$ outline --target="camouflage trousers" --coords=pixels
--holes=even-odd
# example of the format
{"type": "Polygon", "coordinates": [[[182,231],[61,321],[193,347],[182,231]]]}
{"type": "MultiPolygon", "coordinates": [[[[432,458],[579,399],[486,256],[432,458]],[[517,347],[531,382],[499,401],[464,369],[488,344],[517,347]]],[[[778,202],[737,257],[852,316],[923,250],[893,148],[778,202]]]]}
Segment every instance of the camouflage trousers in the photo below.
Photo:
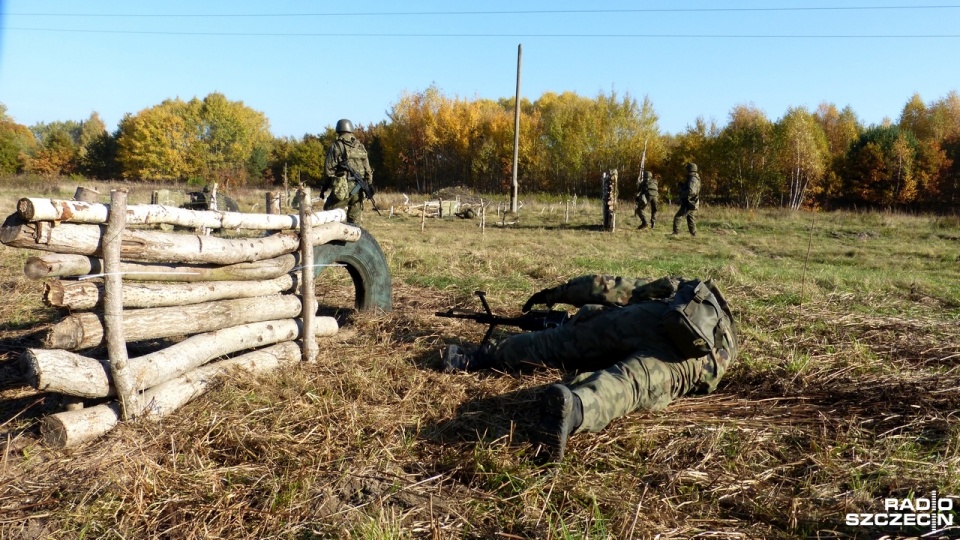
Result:
{"type": "Polygon", "coordinates": [[[645,216],[646,209],[649,205],[650,211],[650,219],[649,221],[650,225],[655,225],[658,208],[658,196],[650,196],[645,196],[646,202],[643,200],[638,201],[635,211],[635,215],[640,219],[641,227],[645,227],[648,222],[645,216]]]}
{"type": "Polygon", "coordinates": [[[680,225],[683,218],[686,217],[688,228],[691,235],[696,235],[696,218],[697,208],[694,206],[686,202],[681,202],[677,213],[674,218],[673,229],[673,234],[678,234],[680,225]]]}
{"type": "Polygon", "coordinates": [[[347,182],[347,180],[342,178],[337,178],[333,183],[333,187],[324,204],[323,210],[330,210],[336,208],[344,208],[347,212],[347,223],[360,226],[362,222],[363,201],[365,197],[362,190],[355,190],[352,192],[347,190],[348,185],[353,185],[353,182],[347,182]]]}
{"type": "Polygon", "coordinates": [[[720,356],[718,361],[711,357],[681,360],[673,346],[657,333],[659,321],[668,306],[664,302],[650,301],[618,308],[595,305],[583,306],[568,323],[556,328],[512,336],[495,345],[491,353],[494,366],[515,369],[527,364],[545,365],[583,372],[568,385],[583,403],[583,422],[577,431],[599,431],[614,419],[637,409],[661,410],[678,397],[691,393],[708,393],[714,390],[731,362],[728,358],[720,356]]]}

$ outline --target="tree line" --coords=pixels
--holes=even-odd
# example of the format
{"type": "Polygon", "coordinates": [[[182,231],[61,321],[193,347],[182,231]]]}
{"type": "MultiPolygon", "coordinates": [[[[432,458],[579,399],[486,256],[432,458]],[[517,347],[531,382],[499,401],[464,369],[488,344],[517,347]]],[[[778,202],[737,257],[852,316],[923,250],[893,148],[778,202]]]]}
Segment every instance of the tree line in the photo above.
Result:
{"type": "MultiPolygon", "coordinates": [[[[618,168],[622,197],[631,197],[641,166],[659,176],[667,198],[674,193],[688,162],[698,163],[704,200],[747,207],[776,206],[791,208],[867,206],[952,210],[960,200],[960,96],[954,91],[927,104],[916,94],[906,102],[897,120],[866,126],[851,108],[822,103],[813,111],[793,106],[775,121],[753,105],[734,106],[725,125],[699,117],[680,134],[661,133],[652,102],[614,93],[589,98],[570,92],[547,92],[534,101],[521,99],[518,176],[521,191],[564,195],[597,196],[603,170],[618,168]]],[[[87,120],[43,123],[28,127],[15,123],[0,103],[0,174],[80,175],[101,179],[218,182],[223,186],[274,185],[283,181],[312,183],[320,179],[327,147],[336,136],[331,126],[300,138],[271,136],[267,116],[217,92],[200,99],[173,99],[124,117],[111,133],[95,112],[87,120]]],[[[511,183],[515,108],[512,97],[497,100],[450,98],[433,85],[424,91],[403,93],[391,107],[385,121],[357,126],[357,135],[366,145],[379,189],[428,194],[445,187],[459,186],[487,193],[507,192],[511,183]]]]}

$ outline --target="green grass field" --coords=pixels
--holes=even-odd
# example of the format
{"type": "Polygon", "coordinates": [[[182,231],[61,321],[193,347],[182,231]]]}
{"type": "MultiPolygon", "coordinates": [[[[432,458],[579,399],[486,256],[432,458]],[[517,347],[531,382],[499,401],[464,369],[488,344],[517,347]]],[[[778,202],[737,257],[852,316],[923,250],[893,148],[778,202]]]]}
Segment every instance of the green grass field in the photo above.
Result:
{"type": "MultiPolygon", "coordinates": [[[[906,538],[928,534],[931,527],[847,526],[847,514],[884,512],[884,499],[960,496],[960,218],[873,212],[808,213],[773,210],[701,209],[699,236],[669,236],[675,207],[664,206],[656,230],[639,231],[629,208],[620,208],[616,233],[599,232],[599,204],[581,201],[567,216],[565,204],[525,198],[517,223],[501,227],[492,206],[483,232],[478,220],[428,219],[387,212],[402,196],[380,194],[383,218],[368,209],[364,221],[387,255],[394,281],[394,311],[376,316],[354,312],[336,337],[320,340],[320,361],[262,379],[232,378],[168,418],[124,423],[101,439],[68,451],[45,448],[39,436],[38,420],[61,407],[60,397],[34,392],[19,376],[18,356],[59,313],[40,304],[42,285],[21,276],[27,252],[0,246],[0,389],[3,455],[0,467],[0,538],[551,538],[906,538]],[[531,463],[529,435],[543,386],[572,375],[560,372],[444,374],[439,371],[439,351],[448,343],[475,343],[486,329],[472,323],[434,317],[439,309],[474,306],[473,290],[484,289],[494,310],[514,315],[530,293],[587,272],[656,278],[667,274],[715,278],[734,307],[743,344],[738,361],[713,395],[682,398],[660,413],[635,412],[598,433],[572,436],[563,465],[544,470],[531,463]]],[[[320,304],[348,307],[352,299],[345,270],[331,268],[318,279],[320,304]]],[[[18,196],[41,195],[23,187],[0,194],[0,213],[12,213],[18,196]]],[[[956,538],[960,523],[925,538],[956,538]]],[[[247,209],[263,195],[243,192],[236,196],[247,209]]],[[[133,190],[130,203],[147,202],[149,194],[133,190]]],[[[45,194],[70,198],[72,188],[45,194]]],[[[956,509],[943,515],[960,522],[956,509]]]]}

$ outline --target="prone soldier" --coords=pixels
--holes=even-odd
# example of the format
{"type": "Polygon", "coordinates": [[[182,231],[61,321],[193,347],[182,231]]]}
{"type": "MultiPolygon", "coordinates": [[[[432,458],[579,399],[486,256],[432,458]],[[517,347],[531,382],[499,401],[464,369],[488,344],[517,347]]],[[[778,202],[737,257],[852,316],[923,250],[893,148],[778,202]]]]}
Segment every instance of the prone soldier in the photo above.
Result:
{"type": "Polygon", "coordinates": [[[513,335],[499,342],[487,340],[476,350],[467,351],[454,344],[447,347],[443,359],[445,370],[514,369],[542,365],[583,372],[568,384],[553,384],[543,393],[540,421],[535,434],[543,457],[550,461],[562,461],[568,437],[576,433],[601,430],[612,421],[637,409],[661,410],[675,399],[686,394],[712,392],[736,358],[738,339],[731,310],[719,290],[710,282],[672,277],[649,280],[587,274],[557,287],[545,289],[531,296],[523,307],[525,313],[535,305],[569,304],[580,308],[570,320],[555,327],[513,335]],[[674,315],[687,312],[686,324],[679,323],[674,315]]]}

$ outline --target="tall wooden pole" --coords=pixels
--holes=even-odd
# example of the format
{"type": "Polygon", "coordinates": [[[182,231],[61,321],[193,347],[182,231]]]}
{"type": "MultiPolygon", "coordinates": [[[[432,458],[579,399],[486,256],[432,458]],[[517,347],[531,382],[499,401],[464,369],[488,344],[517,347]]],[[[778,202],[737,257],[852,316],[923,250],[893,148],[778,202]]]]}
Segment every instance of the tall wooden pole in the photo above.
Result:
{"type": "Polygon", "coordinates": [[[515,106],[515,125],[512,180],[511,205],[511,212],[516,213],[518,209],[518,162],[520,123],[520,92],[521,70],[522,44],[518,44],[518,51],[516,87],[515,106]]]}
{"type": "Polygon", "coordinates": [[[120,267],[120,242],[125,225],[127,189],[111,191],[111,203],[106,230],[103,238],[104,278],[104,323],[110,369],[120,402],[123,420],[129,420],[139,415],[142,407],[137,383],[134,379],[129,366],[124,327],[122,279],[120,267]]]}
{"type": "Polygon", "coordinates": [[[303,326],[302,337],[302,360],[309,362],[315,361],[318,353],[318,347],[314,333],[314,324],[317,308],[314,284],[314,258],[312,221],[310,217],[312,213],[312,196],[310,188],[302,187],[301,183],[300,194],[300,234],[301,244],[300,259],[302,267],[301,280],[301,317],[303,326]]]}

